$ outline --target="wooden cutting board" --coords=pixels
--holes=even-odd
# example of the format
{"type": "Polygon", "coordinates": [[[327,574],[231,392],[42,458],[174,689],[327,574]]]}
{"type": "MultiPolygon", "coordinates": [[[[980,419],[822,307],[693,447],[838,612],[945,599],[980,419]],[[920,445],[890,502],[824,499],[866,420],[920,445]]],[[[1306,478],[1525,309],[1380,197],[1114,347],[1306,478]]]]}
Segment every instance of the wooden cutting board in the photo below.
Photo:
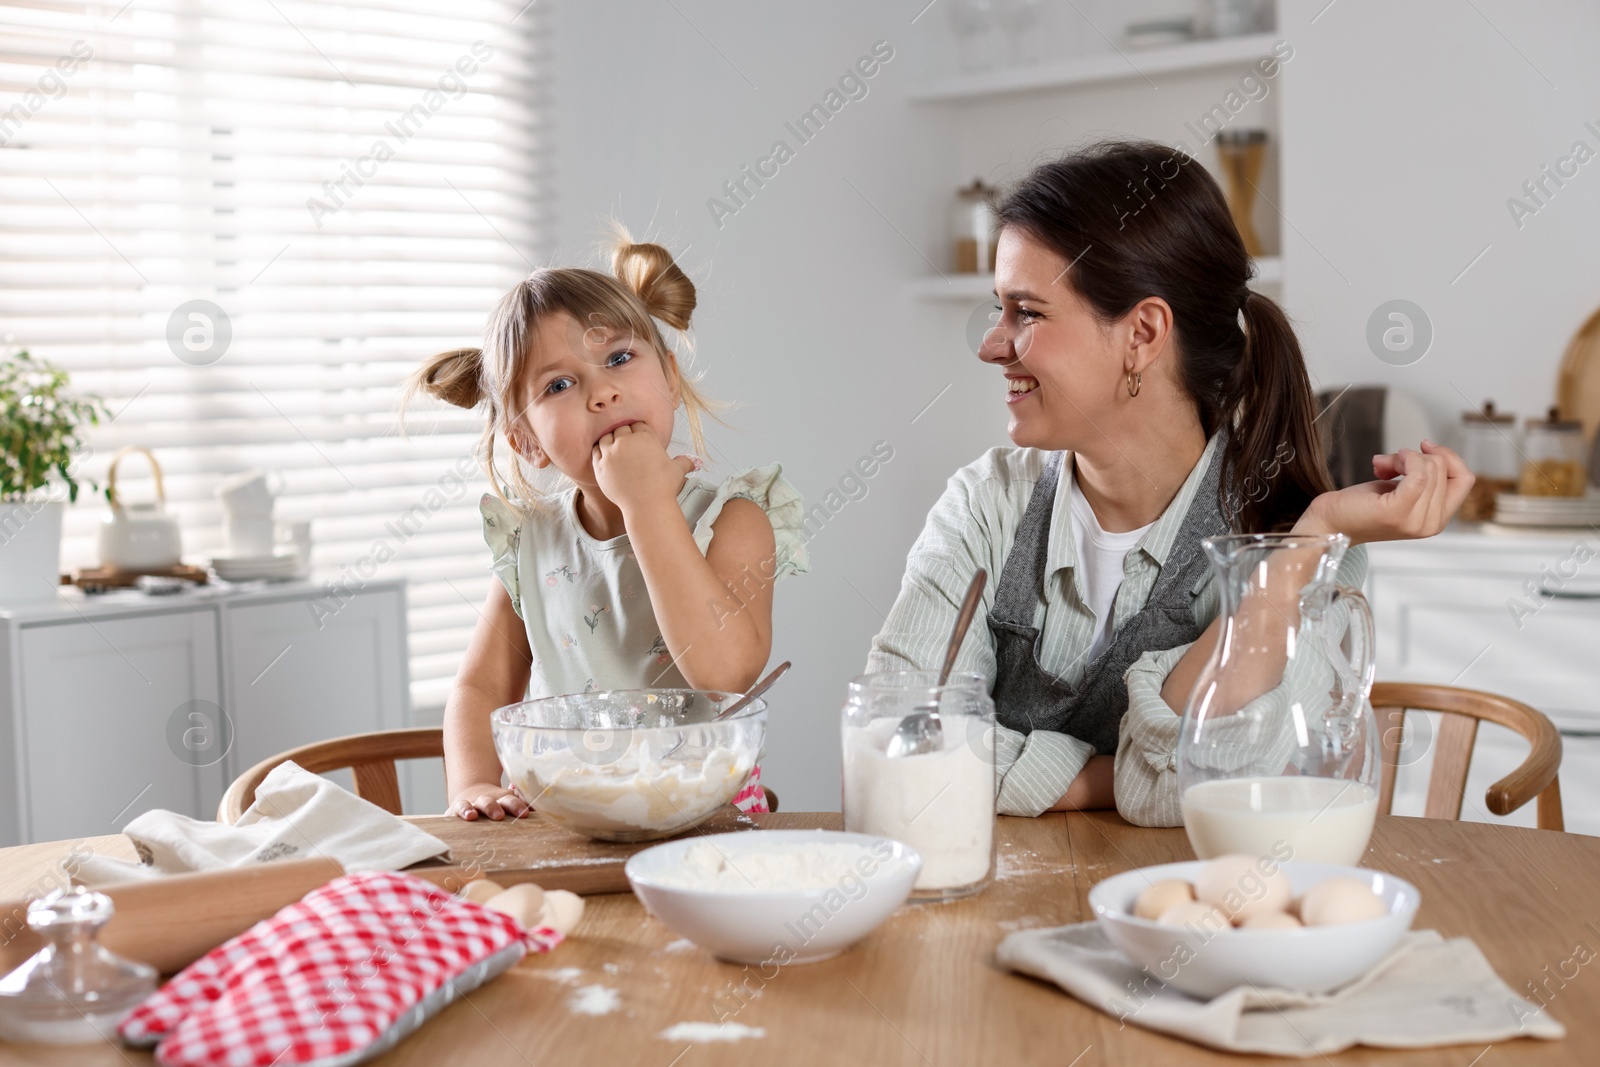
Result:
{"type": "Polygon", "coordinates": [[[1581,420],[1586,438],[1592,441],[1600,424],[1600,309],[1588,318],[1569,343],[1559,371],[1557,389],[1557,404],[1562,418],[1581,420]]]}
{"type": "MultiPolygon", "coordinates": [[[[546,889],[564,889],[582,895],[629,892],[623,865],[632,855],[661,842],[619,844],[592,840],[556,825],[535,813],[520,819],[464,821],[453,816],[408,817],[408,821],[448,843],[451,852],[449,862],[426,861],[405,870],[454,891],[475,878],[487,878],[506,886],[531,881],[546,889]]],[[[838,818],[833,813],[782,813],[747,815],[729,806],[688,834],[699,835],[756,829],[762,827],[792,829],[825,828],[838,818]]]]}

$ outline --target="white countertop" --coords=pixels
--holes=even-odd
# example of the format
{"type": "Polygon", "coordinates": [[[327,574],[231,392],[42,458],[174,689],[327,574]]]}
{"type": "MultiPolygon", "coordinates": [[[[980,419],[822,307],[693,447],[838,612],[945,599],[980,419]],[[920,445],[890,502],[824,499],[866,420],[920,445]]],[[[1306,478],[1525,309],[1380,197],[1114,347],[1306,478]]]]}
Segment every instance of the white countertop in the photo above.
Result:
{"type": "MultiPolygon", "coordinates": [[[[233,603],[264,602],[280,599],[312,599],[320,595],[334,596],[337,591],[321,582],[301,580],[283,581],[260,580],[236,583],[214,580],[206,585],[192,586],[172,594],[152,595],[133,589],[87,594],[74,586],[61,586],[54,600],[24,605],[0,606],[0,619],[23,623],[55,622],[203,606],[219,602],[233,603]]],[[[374,578],[346,588],[345,593],[394,588],[405,584],[405,578],[374,578]]]]}

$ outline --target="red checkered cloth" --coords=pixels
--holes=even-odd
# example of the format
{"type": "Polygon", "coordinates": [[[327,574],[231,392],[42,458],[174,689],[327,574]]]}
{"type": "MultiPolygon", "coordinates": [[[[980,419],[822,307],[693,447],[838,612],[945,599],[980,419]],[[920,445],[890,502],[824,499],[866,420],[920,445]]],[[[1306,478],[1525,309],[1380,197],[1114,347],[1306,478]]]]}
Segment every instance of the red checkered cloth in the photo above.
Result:
{"type": "Polygon", "coordinates": [[[761,774],[760,765],[755,765],[745,786],[736,794],[731,803],[746,813],[765,813],[769,811],[765,792],[760,782],[761,774]]]}
{"type": "Polygon", "coordinates": [[[217,1065],[236,1067],[353,1064],[385,1050],[453,1000],[515,964],[530,949],[546,953],[562,941],[560,932],[546,927],[526,931],[510,916],[461,899],[427,881],[401,873],[363,872],[338,878],[196,960],[132,1012],[118,1027],[122,1040],[139,1047],[159,1044],[155,1058],[166,1067],[217,1065]]]}

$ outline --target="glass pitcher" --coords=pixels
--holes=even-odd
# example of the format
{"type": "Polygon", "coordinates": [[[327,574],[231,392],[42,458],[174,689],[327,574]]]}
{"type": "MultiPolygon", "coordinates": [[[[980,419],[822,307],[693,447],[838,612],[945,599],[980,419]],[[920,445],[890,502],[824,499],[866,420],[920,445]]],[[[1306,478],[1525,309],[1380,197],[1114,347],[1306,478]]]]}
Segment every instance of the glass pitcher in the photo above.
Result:
{"type": "Polygon", "coordinates": [[[1345,535],[1242,534],[1204,539],[1202,545],[1213,567],[1222,601],[1221,634],[1185,705],[1177,754],[1178,785],[1186,831],[1199,859],[1230,853],[1355,865],[1365,852],[1376,814],[1380,765],[1378,727],[1367,699],[1373,678],[1373,621],[1368,603],[1358,590],[1335,583],[1336,570],[1350,543],[1345,535]]]}

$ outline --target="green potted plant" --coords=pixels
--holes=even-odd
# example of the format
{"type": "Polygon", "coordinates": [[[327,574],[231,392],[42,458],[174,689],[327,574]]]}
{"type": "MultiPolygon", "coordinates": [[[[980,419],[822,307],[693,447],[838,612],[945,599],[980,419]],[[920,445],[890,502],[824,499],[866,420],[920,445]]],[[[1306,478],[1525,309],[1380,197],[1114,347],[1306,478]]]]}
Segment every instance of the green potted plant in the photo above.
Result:
{"type": "Polygon", "coordinates": [[[78,466],[90,451],[84,437],[87,427],[99,424],[107,409],[99,398],[70,394],[68,373],[20,349],[0,363],[0,606],[52,599],[58,584],[62,518],[65,502],[77,500],[79,489],[78,466]]]}

